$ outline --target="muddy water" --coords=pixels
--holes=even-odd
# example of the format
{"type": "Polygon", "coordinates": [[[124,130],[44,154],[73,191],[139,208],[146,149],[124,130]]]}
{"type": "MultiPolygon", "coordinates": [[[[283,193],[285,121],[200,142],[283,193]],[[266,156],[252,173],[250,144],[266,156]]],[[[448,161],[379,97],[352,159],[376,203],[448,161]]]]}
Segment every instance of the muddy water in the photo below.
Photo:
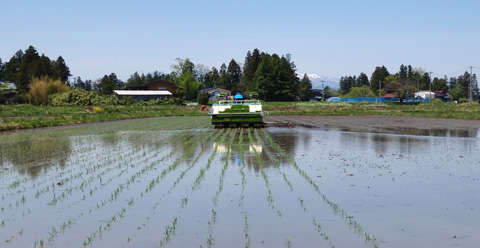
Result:
{"type": "Polygon", "coordinates": [[[0,143],[0,241],[3,247],[211,247],[472,247],[480,242],[480,187],[480,147],[479,138],[408,135],[299,128],[268,128],[264,130],[212,130],[206,118],[168,118],[66,130],[2,135],[0,143]]]}

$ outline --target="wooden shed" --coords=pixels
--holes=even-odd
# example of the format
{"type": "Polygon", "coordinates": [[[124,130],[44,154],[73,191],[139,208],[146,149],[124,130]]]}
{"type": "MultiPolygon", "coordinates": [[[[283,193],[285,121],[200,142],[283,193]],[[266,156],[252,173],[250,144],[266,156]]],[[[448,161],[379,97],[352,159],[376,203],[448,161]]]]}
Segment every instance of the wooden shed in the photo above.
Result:
{"type": "Polygon", "coordinates": [[[132,86],[126,87],[126,90],[138,90],[149,91],[153,90],[158,91],[168,91],[171,93],[173,93],[182,88],[176,86],[172,83],[162,80],[158,80],[160,81],[155,81],[147,83],[142,85],[136,86],[132,86]]]}

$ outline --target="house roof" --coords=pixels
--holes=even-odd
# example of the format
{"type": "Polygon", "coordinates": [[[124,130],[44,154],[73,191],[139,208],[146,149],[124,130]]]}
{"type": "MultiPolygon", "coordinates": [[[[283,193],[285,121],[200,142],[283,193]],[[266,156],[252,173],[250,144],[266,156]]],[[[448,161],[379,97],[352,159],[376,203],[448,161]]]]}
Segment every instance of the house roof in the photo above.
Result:
{"type": "Polygon", "coordinates": [[[218,87],[210,87],[212,88],[207,88],[196,91],[198,92],[201,93],[199,92],[204,92],[211,91],[217,89],[219,90],[231,92],[230,90],[225,89],[218,87]]]}
{"type": "Polygon", "coordinates": [[[390,94],[386,94],[382,97],[391,98],[396,98],[396,94],[394,93],[388,93],[390,94]]]}
{"type": "Polygon", "coordinates": [[[4,85],[4,89],[7,90],[15,90],[17,89],[14,83],[7,81],[0,81],[0,84],[3,84],[4,85]]]}
{"type": "Polygon", "coordinates": [[[175,85],[175,84],[168,81],[162,80],[157,80],[155,81],[148,82],[146,83],[141,85],[129,86],[125,87],[128,89],[141,89],[147,87],[152,84],[161,83],[169,84],[172,88],[184,89],[175,85]]]}
{"type": "Polygon", "coordinates": [[[114,90],[115,93],[119,95],[125,96],[129,96],[148,95],[171,96],[172,94],[172,93],[168,91],[164,90],[114,90]]]}

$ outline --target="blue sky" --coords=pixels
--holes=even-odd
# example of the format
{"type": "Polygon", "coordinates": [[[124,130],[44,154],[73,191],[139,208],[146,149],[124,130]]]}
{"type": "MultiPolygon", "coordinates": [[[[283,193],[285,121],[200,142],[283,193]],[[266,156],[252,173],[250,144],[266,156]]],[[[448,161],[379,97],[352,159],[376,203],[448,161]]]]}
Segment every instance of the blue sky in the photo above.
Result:
{"type": "Polygon", "coordinates": [[[263,1],[259,0],[219,1],[174,0],[170,1],[77,1],[64,0],[60,1],[10,1],[0,0],[3,24],[0,30],[0,57],[5,63],[19,50],[25,50],[31,44],[40,52],[54,60],[60,55],[64,58],[74,77],[95,80],[113,72],[124,81],[136,71],[143,73],[158,71],[169,73],[176,58],[189,58],[193,63],[218,68],[224,63],[228,64],[232,58],[242,65],[247,51],[257,48],[261,51],[282,55],[290,53],[299,73],[315,74],[328,77],[338,77],[365,73],[370,77],[376,66],[385,65],[391,73],[397,72],[402,63],[433,72],[433,77],[458,76],[474,65],[474,74],[480,69],[480,1],[452,0],[357,1],[331,0],[263,1]]]}

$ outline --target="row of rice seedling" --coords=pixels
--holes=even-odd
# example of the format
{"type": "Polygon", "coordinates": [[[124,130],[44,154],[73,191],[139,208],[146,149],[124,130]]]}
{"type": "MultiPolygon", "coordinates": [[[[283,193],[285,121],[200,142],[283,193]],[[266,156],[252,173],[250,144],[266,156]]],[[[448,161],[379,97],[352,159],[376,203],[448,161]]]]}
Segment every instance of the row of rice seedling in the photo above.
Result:
{"type": "Polygon", "coordinates": [[[224,187],[224,183],[225,173],[229,165],[229,161],[231,148],[235,137],[236,137],[237,131],[238,130],[234,130],[230,131],[229,129],[230,138],[228,142],[225,160],[225,162],[220,175],[218,184],[218,188],[212,200],[213,203],[211,219],[208,223],[208,229],[207,246],[211,248],[214,244],[213,229],[217,219],[217,213],[216,209],[219,199],[221,193],[224,187]]]}
{"type": "MultiPolygon", "coordinates": [[[[175,169],[178,165],[181,160],[185,159],[188,154],[182,153],[184,154],[174,161],[171,165],[164,169],[162,171],[157,177],[151,180],[147,187],[145,191],[140,191],[140,198],[145,196],[145,195],[150,193],[153,189],[155,184],[158,184],[167,174],[175,169]]],[[[195,145],[204,141],[205,137],[209,137],[209,135],[205,135],[201,133],[196,136],[199,137],[204,137],[200,141],[196,141],[196,139],[192,139],[185,143],[185,147],[195,147],[195,145]],[[197,143],[191,143],[195,141],[197,143]]],[[[136,173],[131,177],[137,177],[147,173],[146,172],[154,168],[156,164],[153,163],[148,166],[144,167],[140,173],[136,173]]],[[[92,237],[92,239],[87,241],[89,244],[93,242],[97,235],[98,231],[96,230],[91,233],[89,237],[92,237]]],[[[133,205],[135,199],[129,199],[128,202],[129,205],[133,205]]],[[[109,222],[107,228],[110,228],[115,222],[109,222]]],[[[126,211],[125,209],[122,209],[122,215],[124,215],[126,211]]],[[[135,180],[130,178],[128,182],[134,182],[135,180]]],[[[113,198],[117,199],[117,195],[114,195],[113,198]]],[[[116,217],[114,215],[112,218],[116,217]]],[[[137,201],[139,198],[136,198],[137,201]]],[[[104,205],[99,206],[103,207],[104,205]]],[[[118,190],[119,188],[115,189],[118,190]]],[[[107,231],[107,229],[104,230],[107,231]]]]}
{"type": "MultiPolygon", "coordinates": [[[[244,242],[243,246],[247,247],[264,245],[262,236],[269,230],[264,229],[264,221],[281,227],[276,245],[291,247],[302,247],[302,241],[297,235],[302,233],[293,226],[292,215],[297,216],[300,223],[310,227],[309,232],[328,247],[335,246],[327,232],[331,231],[319,212],[333,208],[309,174],[263,130],[225,129],[193,129],[195,124],[170,121],[165,129],[156,127],[149,119],[146,124],[141,124],[142,130],[124,125],[127,130],[99,129],[95,131],[98,135],[79,136],[71,138],[76,154],[67,156],[64,167],[55,166],[39,173],[36,180],[20,181],[17,186],[2,194],[12,208],[3,211],[10,216],[25,210],[26,218],[49,221],[41,224],[43,231],[25,225],[26,220],[12,221],[6,218],[0,229],[0,239],[9,247],[37,246],[134,247],[221,246],[227,241],[226,232],[235,237],[231,242],[244,242]],[[306,184],[321,197],[317,201],[311,199],[307,192],[302,192],[306,184]],[[328,207],[321,210],[317,203],[324,201],[328,207]],[[238,164],[238,171],[233,170],[232,160],[238,164]],[[250,150],[248,154],[244,147],[247,142],[250,150]],[[176,127],[187,128],[177,132],[176,127]]],[[[357,230],[361,229],[354,223],[343,226],[357,230]]],[[[377,242],[365,238],[368,245],[377,242]]],[[[265,246],[272,245],[271,240],[266,240],[265,246]]],[[[340,217],[347,213],[333,212],[340,217]]]]}
{"type": "Polygon", "coordinates": [[[365,242],[374,247],[379,247],[374,236],[365,232],[360,224],[356,221],[351,219],[349,214],[338,205],[329,200],[326,195],[321,192],[318,186],[305,171],[300,168],[292,157],[285,152],[279,145],[275,143],[270,135],[264,130],[262,130],[263,135],[268,141],[271,146],[284,157],[288,159],[300,176],[309,183],[312,187],[321,197],[326,204],[333,210],[336,215],[340,217],[351,227],[352,227],[353,231],[365,237],[365,242]]]}
{"type": "MultiPolygon", "coordinates": [[[[209,135],[205,135],[203,139],[198,143],[202,144],[202,148],[187,168],[180,173],[178,177],[173,183],[173,184],[166,193],[164,193],[160,199],[153,205],[152,210],[156,210],[163,198],[172,192],[175,188],[182,180],[189,170],[190,171],[194,166],[197,162],[199,158],[203,153],[205,149],[203,148],[207,147],[223,133],[220,131],[209,132],[209,135]],[[212,136],[213,132],[215,134],[212,136]]],[[[160,241],[160,248],[166,245],[175,233],[166,232],[164,236],[160,241]]],[[[143,230],[141,226],[145,227],[150,219],[148,216],[143,223],[135,230],[135,234],[129,235],[128,242],[130,242],[134,239],[133,237],[138,234],[140,230],[143,230]]],[[[188,204],[188,194],[181,199],[181,208],[188,204]]],[[[169,226],[167,225],[165,230],[169,230],[169,226]]],[[[177,217],[175,217],[175,224],[177,221],[177,217]]],[[[192,147],[196,147],[198,144],[191,146],[192,147]]],[[[192,152],[195,149],[191,149],[192,152]]],[[[177,162],[173,164],[178,164],[177,162]]],[[[161,173],[163,174],[165,178],[165,174],[161,173]]]]}
{"type": "MultiPolygon", "coordinates": [[[[53,198],[51,202],[51,205],[55,206],[58,198],[63,199],[65,199],[65,197],[60,197],[61,195],[59,196],[54,193],[53,198]]],[[[70,207],[72,205],[76,205],[76,203],[71,204],[70,205],[71,201],[67,201],[66,203],[70,206],[66,206],[66,207],[70,207]]],[[[70,219],[75,219],[78,217],[76,216],[70,216],[70,219]]],[[[61,185],[63,186],[57,186],[57,188],[60,188],[66,185],[61,185]]],[[[102,182],[99,182],[99,185],[102,185],[102,182]]],[[[98,178],[98,175],[101,175],[99,174],[94,178],[98,178]]],[[[52,188],[55,187],[55,184],[54,184],[52,188]]],[[[52,238],[49,238],[49,240],[52,240],[52,238]]],[[[67,187],[67,189],[69,188],[71,187],[67,187]]],[[[62,192],[62,193],[63,194],[65,191],[62,192]]],[[[92,192],[92,190],[89,191],[92,192]]],[[[84,197],[85,199],[85,194],[84,197]]],[[[57,206],[60,207],[62,206],[57,206]]],[[[55,228],[54,226],[53,228],[55,228]]]]}
{"type": "MultiPolygon", "coordinates": [[[[60,178],[56,178],[60,180],[55,180],[60,184],[44,184],[51,189],[43,191],[47,192],[53,190],[57,191],[53,195],[53,199],[61,200],[67,203],[62,206],[55,206],[55,208],[61,207],[62,208],[67,207],[65,208],[72,207],[68,204],[73,202],[67,198],[73,195],[78,195],[77,191],[81,192],[85,191],[88,185],[87,181],[81,181],[82,175],[83,172],[72,172],[69,174],[64,171],[57,173],[63,176],[60,178]],[[69,184],[78,182],[76,186],[69,184]],[[64,188],[63,192],[58,190],[64,188]]],[[[125,155],[125,149],[121,147],[118,153],[105,157],[101,156],[100,158],[106,158],[104,164],[113,165],[104,170],[102,174],[98,174],[101,170],[99,167],[93,168],[87,174],[95,174],[97,175],[98,183],[95,189],[111,184],[111,181],[116,177],[122,177],[126,172],[127,162],[134,162],[136,153],[130,150],[127,154],[131,154],[131,156],[124,157],[118,161],[111,158],[116,156],[125,155]]],[[[49,240],[49,242],[53,242],[58,234],[60,229],[64,229],[79,221],[80,217],[86,212],[84,211],[72,215],[60,225],[53,225],[47,237],[39,240],[49,240]]],[[[153,153],[152,155],[144,159],[146,160],[136,160],[140,163],[144,163],[155,157],[157,153],[153,153]]],[[[122,188],[122,186],[118,186],[113,192],[118,194],[122,188]]],[[[125,212],[119,211],[117,216],[122,216],[125,212]]],[[[42,198],[42,193],[37,194],[37,198],[42,198]]],[[[85,164],[86,161],[77,161],[81,164],[85,164]]],[[[74,204],[85,205],[80,203],[80,200],[74,204]]],[[[37,183],[37,187],[42,185],[37,183]]],[[[74,167],[66,167],[70,169],[74,167]]],[[[89,192],[93,192],[91,188],[89,192]]],[[[22,227],[22,229],[22,235],[24,232],[22,227]]]]}
{"type": "MultiPolygon", "coordinates": [[[[288,178],[289,176],[285,173],[281,171],[280,166],[280,162],[279,158],[274,155],[270,148],[264,143],[263,138],[259,131],[257,130],[256,129],[254,133],[257,140],[261,145],[264,149],[261,151],[265,151],[265,152],[275,166],[276,170],[281,174],[284,181],[287,185],[290,191],[290,192],[294,192],[294,189],[292,183],[288,178]]],[[[305,204],[304,200],[299,197],[297,197],[301,210],[305,213],[309,213],[309,211],[305,204]]],[[[329,239],[328,235],[324,234],[326,233],[321,233],[321,235],[327,242],[329,247],[335,247],[329,239]]],[[[291,247],[293,246],[292,242],[288,236],[285,243],[287,247],[291,247]]],[[[314,227],[318,230],[319,230],[320,225],[314,227]]],[[[313,217],[313,222],[316,223],[315,221],[315,217],[313,217]]]]}
{"type": "MultiPolygon", "coordinates": [[[[282,176],[284,180],[287,184],[290,189],[290,191],[293,191],[293,187],[291,182],[290,181],[287,177],[287,176],[284,172],[280,171],[280,162],[279,158],[275,157],[276,156],[272,153],[271,149],[265,149],[265,152],[274,165],[282,176]]],[[[262,146],[263,147],[268,148],[262,139],[258,130],[254,130],[256,131],[254,133],[257,140],[262,146]]]]}
{"type": "MultiPolygon", "coordinates": [[[[254,154],[257,161],[260,165],[261,174],[263,179],[264,179],[266,187],[268,192],[267,201],[271,207],[274,212],[280,217],[282,216],[281,212],[276,208],[274,204],[274,200],[272,191],[271,186],[265,171],[264,168],[264,163],[262,159],[260,157],[255,148],[254,150],[254,154]]],[[[248,128],[248,134],[249,143],[253,148],[253,139],[250,128],[249,130],[248,128]]]]}
{"type": "MultiPolygon", "coordinates": [[[[198,190],[202,181],[202,177],[206,176],[206,171],[210,168],[211,164],[213,158],[217,152],[217,148],[218,144],[215,144],[214,148],[208,160],[207,165],[199,169],[198,174],[192,178],[193,182],[190,192],[180,199],[182,208],[186,207],[189,202],[189,195],[198,190]]],[[[203,153],[204,149],[201,149],[199,153],[188,167],[183,171],[179,174],[179,178],[173,182],[172,187],[161,197],[166,197],[167,194],[170,194],[175,187],[184,177],[187,172],[197,163],[199,157],[203,153]]],[[[208,142],[204,143],[203,147],[208,147],[212,143],[217,140],[224,141],[230,131],[216,130],[214,136],[208,142]]],[[[173,237],[175,233],[169,232],[165,232],[165,233],[160,241],[160,246],[158,247],[163,247],[167,245],[173,237]]],[[[212,208],[212,218],[210,222],[211,223],[216,220],[216,211],[212,208]]],[[[209,240],[207,237],[207,241],[211,246],[213,243],[213,236],[209,240]]],[[[161,200],[162,199],[158,200],[153,209],[157,209],[156,208],[161,200]]],[[[174,219],[180,221],[181,218],[175,215],[174,219]]],[[[133,240],[134,235],[130,235],[129,241],[133,240]]],[[[168,230],[170,225],[166,225],[165,229],[168,230]]],[[[142,226],[146,226],[145,222],[142,226]]],[[[146,221],[149,221],[148,217],[146,221]]]]}
{"type": "MultiPolygon", "coordinates": [[[[178,165],[181,160],[185,159],[188,155],[188,153],[182,153],[184,154],[174,161],[171,165],[166,168],[154,179],[153,178],[147,186],[147,190],[146,188],[145,192],[141,192],[141,197],[142,197],[146,194],[151,192],[153,190],[153,186],[161,181],[167,174],[175,169],[178,165]]],[[[202,142],[209,137],[212,133],[213,132],[208,132],[211,134],[207,135],[202,134],[204,133],[200,133],[196,136],[199,137],[203,137],[200,141],[196,141],[197,142],[193,144],[190,142],[186,142],[185,144],[185,148],[188,147],[196,147],[198,143],[202,142]]],[[[133,205],[133,199],[129,199],[129,205],[133,205]]],[[[197,139],[196,138],[195,139],[191,139],[188,141],[194,141],[197,139]]],[[[193,149],[189,151],[193,151],[193,149]]]]}

